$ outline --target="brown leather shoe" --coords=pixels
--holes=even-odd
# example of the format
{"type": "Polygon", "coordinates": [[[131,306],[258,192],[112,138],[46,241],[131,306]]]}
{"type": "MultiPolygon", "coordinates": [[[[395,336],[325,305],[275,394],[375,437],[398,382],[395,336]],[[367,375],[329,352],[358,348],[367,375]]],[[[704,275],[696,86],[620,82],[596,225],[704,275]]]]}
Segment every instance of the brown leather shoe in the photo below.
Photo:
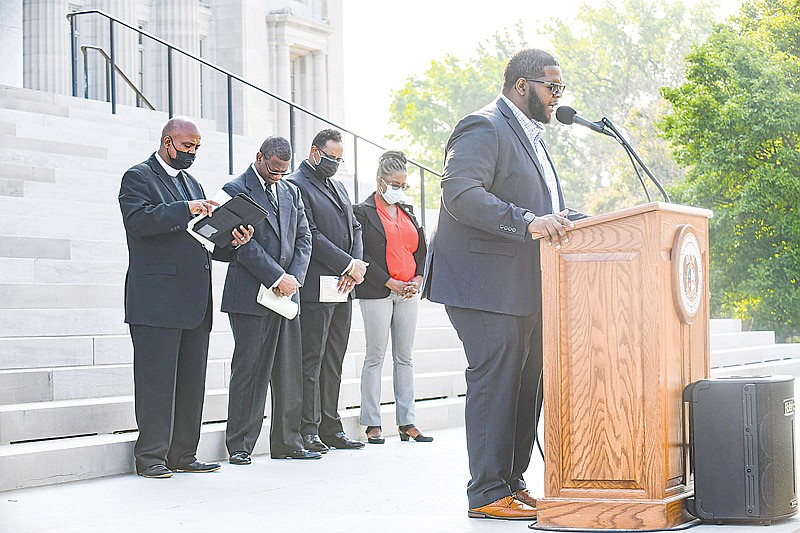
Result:
{"type": "Polygon", "coordinates": [[[537,510],[517,500],[512,496],[506,496],[495,501],[485,506],[474,508],[468,510],[468,517],[473,518],[484,518],[508,520],[534,520],[537,515],[537,510]]]}
{"type": "Polygon", "coordinates": [[[531,495],[531,493],[526,489],[521,489],[513,493],[513,497],[517,500],[535,509],[537,508],[537,499],[531,495]]]}

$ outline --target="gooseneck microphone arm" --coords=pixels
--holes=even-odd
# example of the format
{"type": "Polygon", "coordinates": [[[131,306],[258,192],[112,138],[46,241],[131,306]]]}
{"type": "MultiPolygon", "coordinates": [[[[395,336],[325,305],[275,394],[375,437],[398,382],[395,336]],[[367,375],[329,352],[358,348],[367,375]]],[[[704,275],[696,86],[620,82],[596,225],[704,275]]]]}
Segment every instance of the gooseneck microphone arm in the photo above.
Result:
{"type": "MultiPolygon", "coordinates": [[[[608,117],[603,117],[599,122],[601,123],[612,132],[617,141],[621,144],[628,154],[642,184],[644,188],[643,182],[636,165],[633,161],[634,159],[644,171],[660,192],[667,203],[671,203],[669,196],[661,184],[644,163],[630,144],[615,127],[608,117]]],[[[649,202],[650,197],[645,187],[645,189],[646,194],[649,202]]]]}

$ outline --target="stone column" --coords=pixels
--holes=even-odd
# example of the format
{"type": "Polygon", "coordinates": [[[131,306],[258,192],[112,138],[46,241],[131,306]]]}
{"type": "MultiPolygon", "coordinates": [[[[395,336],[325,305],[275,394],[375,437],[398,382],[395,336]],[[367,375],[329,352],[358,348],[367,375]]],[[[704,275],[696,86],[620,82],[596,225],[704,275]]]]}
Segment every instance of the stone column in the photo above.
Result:
{"type": "MultiPolygon", "coordinates": [[[[199,17],[197,0],[170,0],[159,2],[154,6],[154,20],[156,27],[155,34],[161,36],[164,40],[197,56],[199,52],[199,17]]],[[[200,116],[200,72],[199,63],[173,50],[172,55],[172,74],[174,115],[186,115],[196,120],[200,116]]],[[[162,92],[165,104],[167,103],[167,71],[166,52],[164,52],[164,62],[161,71],[162,92]]]]}
{"type": "MultiPolygon", "coordinates": [[[[134,31],[115,23],[114,28],[115,63],[135,85],[138,81],[136,67],[137,35],[134,31]]],[[[128,0],[101,0],[96,7],[110,15],[135,27],[137,22],[136,3],[128,0]]],[[[118,74],[116,80],[116,100],[118,105],[136,105],[136,96],[134,92],[118,74]]],[[[98,43],[109,55],[111,50],[109,20],[97,15],[91,15],[98,25],[98,43]]],[[[102,82],[105,71],[105,60],[99,62],[100,68],[98,82],[102,82]]]]}
{"type": "Polygon", "coordinates": [[[0,68],[0,85],[23,87],[23,0],[3,0],[0,4],[0,48],[3,52],[4,59],[2,68],[0,68]]]}
{"type": "Polygon", "coordinates": [[[38,90],[72,95],[71,78],[69,24],[65,16],[67,9],[67,0],[23,0],[23,81],[25,87],[38,90]]]}
{"type": "MultiPolygon", "coordinates": [[[[283,39],[275,46],[276,55],[275,59],[276,89],[277,94],[287,100],[291,100],[291,66],[290,47],[283,39]]],[[[278,103],[277,112],[277,118],[278,134],[289,138],[290,133],[290,129],[288,105],[282,103],[278,103]]],[[[296,119],[302,118],[295,114],[296,119]]]]}
{"type": "Polygon", "coordinates": [[[313,108],[316,113],[327,116],[328,112],[328,83],[327,60],[327,55],[325,51],[321,50],[316,50],[312,53],[313,59],[313,85],[314,89],[313,100],[313,108]]]}

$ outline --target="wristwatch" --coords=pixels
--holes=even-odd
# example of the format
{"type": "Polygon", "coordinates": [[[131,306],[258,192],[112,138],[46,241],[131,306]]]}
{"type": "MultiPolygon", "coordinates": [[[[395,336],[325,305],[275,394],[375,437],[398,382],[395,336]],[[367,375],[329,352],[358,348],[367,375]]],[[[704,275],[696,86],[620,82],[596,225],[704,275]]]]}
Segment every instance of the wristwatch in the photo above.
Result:
{"type": "Polygon", "coordinates": [[[523,216],[524,221],[525,219],[526,225],[528,225],[536,218],[534,213],[530,211],[526,211],[523,216]]]}

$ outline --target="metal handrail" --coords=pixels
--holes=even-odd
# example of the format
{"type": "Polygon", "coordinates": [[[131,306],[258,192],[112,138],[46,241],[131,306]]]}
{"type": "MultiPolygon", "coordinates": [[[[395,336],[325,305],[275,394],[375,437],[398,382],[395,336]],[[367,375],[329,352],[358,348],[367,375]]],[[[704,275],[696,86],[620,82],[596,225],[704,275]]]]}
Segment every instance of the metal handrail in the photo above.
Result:
{"type": "MultiPolygon", "coordinates": [[[[83,45],[80,47],[84,58],[84,97],[88,99],[89,84],[88,83],[88,73],[87,54],[88,50],[96,50],[106,61],[107,68],[111,66],[111,58],[105,50],[99,46],[89,45],[83,45]]],[[[121,69],[118,65],[114,65],[116,71],[126,83],[151,111],[156,109],[152,104],[121,69]]],[[[107,102],[110,98],[110,85],[107,85],[107,102]]]]}
{"type": "MultiPolygon", "coordinates": [[[[110,97],[112,113],[116,113],[116,101],[114,24],[118,24],[167,47],[168,109],[169,118],[173,118],[172,55],[174,51],[204,65],[225,76],[227,81],[227,122],[229,174],[233,175],[233,156],[232,81],[235,80],[289,106],[290,132],[290,143],[295,154],[294,112],[297,110],[352,136],[354,140],[354,196],[358,199],[358,167],[357,160],[358,140],[363,141],[381,150],[387,150],[384,146],[358,134],[300,105],[256,85],[233,73],[137,27],[133,26],[98,9],[69,12],[66,16],[70,23],[73,96],[77,97],[77,73],[75,31],[75,20],[77,16],[96,14],[109,19],[109,60],[112,66],[110,80],[110,97]]],[[[425,172],[441,177],[440,173],[419,162],[409,159],[408,162],[420,170],[420,185],[421,223],[425,224],[425,172]]]]}

